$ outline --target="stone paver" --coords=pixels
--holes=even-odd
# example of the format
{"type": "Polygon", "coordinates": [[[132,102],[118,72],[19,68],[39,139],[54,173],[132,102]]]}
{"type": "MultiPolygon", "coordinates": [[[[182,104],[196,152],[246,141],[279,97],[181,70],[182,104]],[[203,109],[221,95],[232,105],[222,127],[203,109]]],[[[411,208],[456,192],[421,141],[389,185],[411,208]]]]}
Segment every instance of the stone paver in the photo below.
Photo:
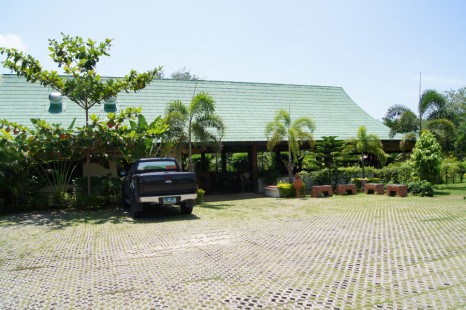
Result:
{"type": "Polygon", "coordinates": [[[323,198],[287,199],[264,198],[208,202],[205,207],[197,207],[191,216],[179,215],[177,209],[152,212],[143,219],[134,222],[121,211],[105,211],[90,213],[49,213],[0,217],[0,309],[118,309],[122,308],[143,309],[165,308],[170,309],[307,309],[311,308],[350,309],[372,308],[391,309],[461,308],[466,306],[466,205],[463,199],[409,197],[405,199],[360,195],[323,198]]]}

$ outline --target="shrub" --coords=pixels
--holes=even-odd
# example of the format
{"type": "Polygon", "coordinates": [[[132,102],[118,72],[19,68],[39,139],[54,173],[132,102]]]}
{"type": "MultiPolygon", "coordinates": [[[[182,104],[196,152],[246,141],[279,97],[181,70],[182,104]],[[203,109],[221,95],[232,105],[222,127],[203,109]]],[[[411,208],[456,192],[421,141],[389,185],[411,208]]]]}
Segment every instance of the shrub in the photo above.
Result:
{"type": "Polygon", "coordinates": [[[450,183],[455,183],[457,178],[459,178],[460,182],[462,182],[464,171],[465,173],[465,167],[464,167],[462,162],[456,160],[456,158],[451,158],[451,157],[443,160],[441,164],[441,175],[442,181],[446,184],[450,183]]]}
{"type": "Polygon", "coordinates": [[[192,156],[193,165],[196,172],[206,172],[210,170],[211,160],[211,156],[208,154],[202,158],[201,155],[196,154],[192,156]]]}
{"type": "Polygon", "coordinates": [[[367,166],[365,167],[366,179],[367,179],[371,178],[368,176],[372,175],[373,177],[378,176],[379,176],[381,171],[377,168],[372,166],[367,166]]]}
{"type": "Polygon", "coordinates": [[[361,181],[364,179],[362,178],[354,178],[350,180],[352,181],[351,182],[355,184],[358,191],[362,190],[361,189],[361,181]]]}
{"type": "Polygon", "coordinates": [[[356,178],[361,171],[362,171],[360,167],[356,166],[350,166],[346,167],[342,167],[338,168],[339,175],[340,177],[340,181],[344,181],[342,182],[347,183],[349,182],[354,178],[356,178]]]}
{"type": "Polygon", "coordinates": [[[286,182],[279,182],[277,185],[280,195],[280,197],[287,198],[291,198],[296,197],[296,192],[293,184],[286,182]]]}
{"type": "Polygon", "coordinates": [[[279,171],[275,169],[268,169],[270,170],[265,170],[261,172],[260,176],[263,180],[265,185],[270,185],[275,184],[276,181],[278,177],[282,176],[281,175],[279,171]]]}
{"type": "Polygon", "coordinates": [[[407,183],[411,178],[412,173],[413,169],[409,162],[405,162],[401,163],[394,163],[384,167],[380,171],[380,176],[385,184],[389,183],[396,184],[403,183],[407,183]]]}
{"type": "Polygon", "coordinates": [[[249,170],[249,165],[248,154],[246,153],[235,153],[233,154],[232,154],[230,159],[227,164],[227,171],[232,172],[245,172],[249,170]]]}
{"type": "Polygon", "coordinates": [[[428,131],[422,131],[420,139],[416,143],[411,155],[411,162],[413,169],[413,176],[417,177],[421,180],[425,180],[430,182],[435,183],[439,180],[441,163],[442,163],[441,152],[441,147],[434,135],[428,131]]]}
{"type": "Polygon", "coordinates": [[[199,205],[203,204],[204,200],[204,198],[205,190],[199,188],[197,191],[197,193],[196,204],[199,205]]]}
{"type": "Polygon", "coordinates": [[[330,184],[329,169],[325,168],[320,170],[310,172],[309,175],[316,185],[323,185],[330,184]]]}
{"type": "Polygon", "coordinates": [[[431,197],[433,196],[434,190],[433,186],[430,182],[423,180],[418,180],[420,181],[416,181],[410,182],[408,184],[408,192],[416,196],[420,196],[422,197],[426,196],[431,197]]]}
{"type": "MultiPolygon", "coordinates": [[[[361,181],[365,179],[362,178],[354,178],[350,180],[355,184],[358,191],[362,190],[361,189],[361,181]]],[[[367,184],[368,183],[380,183],[383,181],[379,178],[365,178],[367,184]]]]}
{"type": "Polygon", "coordinates": [[[113,206],[119,205],[121,198],[121,190],[122,182],[120,178],[103,176],[105,177],[91,177],[91,195],[87,195],[87,178],[78,178],[73,181],[74,185],[73,197],[76,208],[82,210],[95,210],[107,208],[113,206]]]}

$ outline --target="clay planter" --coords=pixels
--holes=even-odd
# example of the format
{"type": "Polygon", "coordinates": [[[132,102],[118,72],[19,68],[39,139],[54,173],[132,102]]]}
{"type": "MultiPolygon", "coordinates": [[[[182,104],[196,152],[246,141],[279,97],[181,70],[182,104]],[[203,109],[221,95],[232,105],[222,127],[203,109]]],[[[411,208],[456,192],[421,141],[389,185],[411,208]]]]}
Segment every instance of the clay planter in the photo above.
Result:
{"type": "Polygon", "coordinates": [[[264,187],[264,192],[266,197],[268,197],[279,198],[280,196],[279,191],[277,186],[271,186],[273,185],[264,187]]]}
{"type": "Polygon", "coordinates": [[[301,190],[303,186],[303,183],[300,176],[297,173],[296,175],[293,184],[294,187],[296,192],[296,197],[299,198],[301,197],[301,190]]]}

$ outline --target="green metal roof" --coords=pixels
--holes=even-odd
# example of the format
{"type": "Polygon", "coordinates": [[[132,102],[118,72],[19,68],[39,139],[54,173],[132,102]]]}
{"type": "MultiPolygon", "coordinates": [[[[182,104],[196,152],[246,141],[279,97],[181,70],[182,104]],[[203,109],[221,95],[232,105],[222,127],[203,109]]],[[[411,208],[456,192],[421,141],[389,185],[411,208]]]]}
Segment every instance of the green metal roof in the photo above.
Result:
{"type": "MultiPolygon", "coordinates": [[[[163,115],[167,102],[174,100],[181,100],[187,104],[196,92],[207,91],[216,100],[216,111],[223,119],[226,125],[226,132],[223,142],[253,142],[266,140],[264,130],[267,122],[271,122],[277,109],[290,110],[293,120],[302,115],[310,116],[316,123],[315,139],[325,136],[336,136],[340,139],[355,137],[359,126],[365,125],[369,133],[378,135],[381,140],[389,140],[389,128],[370,116],[351,99],[341,87],[258,83],[211,81],[156,80],[139,93],[121,93],[117,99],[117,108],[121,109],[130,106],[142,107],[142,112],[149,121],[159,115],[163,115]]],[[[76,125],[83,125],[85,120],[84,110],[67,98],[63,97],[63,110],[59,113],[49,113],[49,94],[53,91],[38,84],[31,84],[23,78],[8,74],[3,76],[0,86],[0,118],[26,125],[31,126],[30,118],[40,118],[52,123],[60,123],[65,127],[76,117],[76,125]]],[[[90,112],[105,117],[106,113],[103,104],[91,108],[90,112]]]]}

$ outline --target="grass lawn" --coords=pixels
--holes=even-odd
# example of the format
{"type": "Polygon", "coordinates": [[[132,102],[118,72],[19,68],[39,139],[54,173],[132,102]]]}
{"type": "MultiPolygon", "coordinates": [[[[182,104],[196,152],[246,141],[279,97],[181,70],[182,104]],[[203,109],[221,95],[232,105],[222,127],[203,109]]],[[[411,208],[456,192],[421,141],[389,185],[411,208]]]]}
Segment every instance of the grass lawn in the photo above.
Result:
{"type": "Polygon", "coordinates": [[[381,308],[410,309],[417,308],[450,309],[466,307],[466,202],[466,183],[439,187],[434,198],[409,197],[403,198],[360,194],[353,196],[337,196],[325,198],[281,199],[250,195],[207,197],[208,202],[195,208],[192,215],[180,215],[178,208],[151,210],[142,219],[133,220],[121,209],[91,212],[48,212],[0,216],[0,309],[49,308],[149,309],[154,308],[179,309],[294,309],[323,308],[358,309],[381,308]]]}
{"type": "Polygon", "coordinates": [[[450,184],[444,185],[446,184],[437,185],[436,188],[435,195],[444,195],[457,196],[461,196],[466,197],[466,183],[452,183],[454,184],[450,184]]]}

